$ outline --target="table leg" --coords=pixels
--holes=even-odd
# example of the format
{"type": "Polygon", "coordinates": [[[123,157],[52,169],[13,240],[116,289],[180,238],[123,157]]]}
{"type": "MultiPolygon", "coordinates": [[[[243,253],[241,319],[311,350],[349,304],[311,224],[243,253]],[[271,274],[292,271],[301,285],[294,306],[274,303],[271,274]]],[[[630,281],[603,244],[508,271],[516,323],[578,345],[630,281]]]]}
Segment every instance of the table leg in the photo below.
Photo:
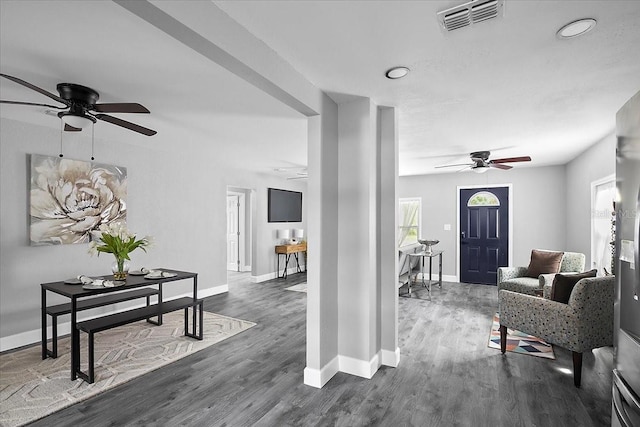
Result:
{"type": "Polygon", "coordinates": [[[46,302],[46,291],[43,287],[41,290],[41,322],[42,356],[43,360],[47,358],[47,335],[46,302]]]}
{"type": "Polygon", "coordinates": [[[442,288],[442,253],[440,253],[439,256],[439,287],[442,288]]]}
{"type": "Polygon", "coordinates": [[[286,254],[285,257],[285,264],[282,278],[285,278],[286,280],[288,273],[288,262],[289,264],[291,254],[286,254]]]}
{"type": "Polygon", "coordinates": [[[162,289],[163,289],[162,283],[159,283],[158,305],[159,312],[158,315],[158,325],[162,325],[163,321],[163,313],[162,309],[163,297],[163,293],[162,289]]]}
{"type": "Polygon", "coordinates": [[[429,280],[431,283],[432,279],[432,258],[430,255],[429,260],[429,280]]]}
{"type": "MultiPolygon", "coordinates": [[[[196,306],[192,306],[193,316],[193,326],[194,334],[195,336],[196,328],[196,318],[197,320],[196,306]]],[[[193,294],[194,302],[197,298],[197,274],[193,279],[194,284],[193,287],[193,294]]],[[[186,327],[186,322],[185,324],[185,329],[186,327]]]]}
{"type": "Polygon", "coordinates": [[[276,270],[279,278],[280,277],[279,274],[280,276],[279,267],[280,263],[279,259],[280,261],[280,255],[282,254],[278,253],[277,254],[277,270],[276,270]]]}
{"type": "Polygon", "coordinates": [[[77,373],[80,369],[80,336],[79,332],[77,328],[77,301],[75,297],[71,297],[71,302],[71,349],[71,379],[73,382],[77,377],[77,373]]]}
{"type": "Polygon", "coordinates": [[[299,256],[297,252],[295,253],[294,254],[296,262],[297,270],[298,273],[302,272],[302,271],[299,264],[299,256]]]}

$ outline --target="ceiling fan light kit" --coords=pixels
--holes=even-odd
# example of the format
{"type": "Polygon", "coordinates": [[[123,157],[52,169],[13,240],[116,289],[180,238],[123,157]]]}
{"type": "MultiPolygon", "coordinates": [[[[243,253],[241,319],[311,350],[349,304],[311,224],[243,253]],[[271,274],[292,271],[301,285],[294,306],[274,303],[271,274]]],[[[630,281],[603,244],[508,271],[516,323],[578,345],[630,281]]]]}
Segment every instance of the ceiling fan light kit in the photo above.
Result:
{"type": "Polygon", "coordinates": [[[65,124],[76,129],[81,130],[90,125],[96,123],[97,120],[93,117],[83,114],[76,114],[69,112],[59,112],[58,116],[65,124]]]}

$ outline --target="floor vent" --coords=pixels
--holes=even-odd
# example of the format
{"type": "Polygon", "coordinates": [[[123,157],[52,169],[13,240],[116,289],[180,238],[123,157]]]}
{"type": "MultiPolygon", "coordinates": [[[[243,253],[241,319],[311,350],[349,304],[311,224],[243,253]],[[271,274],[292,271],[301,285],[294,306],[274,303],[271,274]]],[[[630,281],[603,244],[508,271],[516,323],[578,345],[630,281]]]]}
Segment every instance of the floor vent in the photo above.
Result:
{"type": "Polygon", "coordinates": [[[437,13],[438,19],[442,26],[447,31],[451,31],[469,26],[476,23],[490,19],[504,16],[504,0],[475,0],[437,13]]]}

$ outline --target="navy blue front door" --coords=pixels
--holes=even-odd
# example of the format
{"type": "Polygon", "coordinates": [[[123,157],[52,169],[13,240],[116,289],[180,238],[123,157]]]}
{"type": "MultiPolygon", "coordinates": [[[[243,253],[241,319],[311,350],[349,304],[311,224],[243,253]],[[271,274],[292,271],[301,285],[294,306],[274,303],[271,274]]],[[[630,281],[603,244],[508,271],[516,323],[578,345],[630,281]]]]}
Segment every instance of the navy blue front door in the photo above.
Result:
{"type": "Polygon", "coordinates": [[[509,214],[508,187],[460,189],[460,281],[467,283],[497,284],[497,267],[508,265],[509,214]]]}

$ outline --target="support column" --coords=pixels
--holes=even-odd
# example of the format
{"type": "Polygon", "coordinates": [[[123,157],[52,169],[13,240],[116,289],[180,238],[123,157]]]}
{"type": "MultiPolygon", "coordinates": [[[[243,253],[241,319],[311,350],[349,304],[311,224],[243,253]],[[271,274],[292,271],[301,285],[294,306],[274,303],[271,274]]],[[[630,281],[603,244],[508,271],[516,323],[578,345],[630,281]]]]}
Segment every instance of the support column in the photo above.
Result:
{"type": "Polygon", "coordinates": [[[380,306],[381,360],[382,365],[397,367],[400,359],[400,351],[398,344],[398,251],[397,243],[398,239],[398,202],[397,191],[399,170],[397,114],[395,108],[385,107],[378,107],[378,120],[379,128],[378,132],[380,156],[378,165],[379,187],[379,220],[378,227],[379,249],[379,261],[378,284],[381,296],[380,306]]]}
{"type": "Polygon", "coordinates": [[[307,224],[308,235],[307,302],[307,364],[304,370],[304,384],[320,388],[338,372],[338,255],[338,180],[337,167],[339,158],[338,153],[338,106],[325,95],[323,99],[322,114],[308,119],[308,192],[309,196],[307,204],[308,217],[307,224]]]}

